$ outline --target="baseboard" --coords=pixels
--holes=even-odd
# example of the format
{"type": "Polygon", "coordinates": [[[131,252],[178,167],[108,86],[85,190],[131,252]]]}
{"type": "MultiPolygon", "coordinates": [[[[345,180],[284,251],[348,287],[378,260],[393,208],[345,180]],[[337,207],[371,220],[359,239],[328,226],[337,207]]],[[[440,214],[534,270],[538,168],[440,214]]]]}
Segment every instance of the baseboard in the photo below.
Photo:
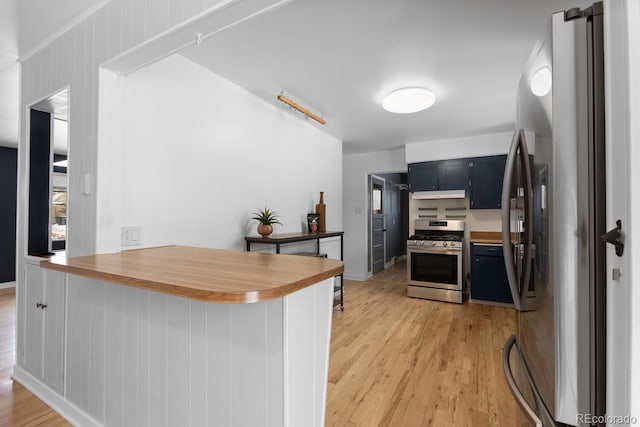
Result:
{"type": "Polygon", "coordinates": [[[359,274],[354,274],[344,273],[344,279],[346,280],[361,281],[365,281],[369,279],[370,275],[366,274],[363,275],[359,274]]]}
{"type": "Polygon", "coordinates": [[[406,255],[400,255],[402,256],[397,256],[392,258],[392,260],[386,263],[385,264],[385,269],[388,268],[389,268],[399,261],[403,261],[406,259],[406,255]]]}
{"type": "Polygon", "coordinates": [[[0,283],[0,289],[5,289],[12,288],[16,287],[16,282],[14,281],[10,282],[8,282],[0,283]]]}
{"type": "Polygon", "coordinates": [[[14,371],[12,376],[13,380],[19,383],[43,401],[55,411],[68,421],[75,426],[100,427],[104,425],[94,419],[67,400],[26,371],[18,365],[14,365],[14,371]]]}

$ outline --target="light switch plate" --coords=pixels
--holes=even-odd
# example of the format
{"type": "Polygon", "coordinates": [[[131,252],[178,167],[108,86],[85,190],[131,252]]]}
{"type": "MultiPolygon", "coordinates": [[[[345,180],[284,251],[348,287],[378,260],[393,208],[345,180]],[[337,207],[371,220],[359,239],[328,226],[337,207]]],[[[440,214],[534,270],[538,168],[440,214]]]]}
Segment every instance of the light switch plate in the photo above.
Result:
{"type": "Polygon", "coordinates": [[[133,246],[141,244],[141,227],[137,226],[130,226],[126,227],[122,227],[121,242],[122,246],[133,246]]]}

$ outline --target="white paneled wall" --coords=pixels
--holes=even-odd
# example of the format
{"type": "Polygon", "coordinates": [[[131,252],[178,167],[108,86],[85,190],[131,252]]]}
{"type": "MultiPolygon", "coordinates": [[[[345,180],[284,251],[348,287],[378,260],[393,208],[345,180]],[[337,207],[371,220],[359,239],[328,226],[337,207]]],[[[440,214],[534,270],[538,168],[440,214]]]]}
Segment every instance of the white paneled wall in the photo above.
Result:
{"type": "Polygon", "coordinates": [[[282,298],[254,304],[211,304],[94,280],[81,280],[78,276],[68,275],[68,347],[66,392],[68,401],[90,415],[97,423],[109,426],[284,426],[322,426],[324,421],[333,289],[333,278],[282,298]]]}

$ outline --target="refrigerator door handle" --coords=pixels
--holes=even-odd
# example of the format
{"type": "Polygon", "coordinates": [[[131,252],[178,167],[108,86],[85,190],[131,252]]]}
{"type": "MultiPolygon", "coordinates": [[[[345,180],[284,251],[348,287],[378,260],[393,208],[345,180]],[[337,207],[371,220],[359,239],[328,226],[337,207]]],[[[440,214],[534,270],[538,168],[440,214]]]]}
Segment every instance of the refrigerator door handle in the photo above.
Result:
{"type": "Polygon", "coordinates": [[[524,221],[524,271],[523,282],[520,289],[520,302],[524,309],[532,309],[527,302],[527,293],[528,293],[532,267],[534,257],[532,252],[533,250],[533,185],[532,176],[525,133],[521,128],[519,131],[520,159],[522,164],[522,168],[524,172],[524,214],[525,212],[524,221]]]}
{"type": "MultiPolygon", "coordinates": [[[[516,383],[511,370],[509,358],[512,349],[516,343],[515,335],[511,335],[507,340],[503,348],[502,358],[503,364],[503,368],[510,390],[516,401],[531,423],[537,427],[542,427],[542,423],[540,419],[533,409],[529,405],[522,394],[516,383]]],[[[519,350],[516,345],[516,350],[520,356],[519,350]]]]}
{"type": "Polygon", "coordinates": [[[512,243],[510,223],[511,223],[510,215],[511,203],[511,187],[517,159],[517,154],[520,143],[520,131],[515,131],[513,137],[509,152],[507,157],[503,182],[501,208],[502,230],[503,251],[505,267],[509,286],[512,297],[516,310],[521,311],[521,301],[514,257],[512,250],[512,243]]]}

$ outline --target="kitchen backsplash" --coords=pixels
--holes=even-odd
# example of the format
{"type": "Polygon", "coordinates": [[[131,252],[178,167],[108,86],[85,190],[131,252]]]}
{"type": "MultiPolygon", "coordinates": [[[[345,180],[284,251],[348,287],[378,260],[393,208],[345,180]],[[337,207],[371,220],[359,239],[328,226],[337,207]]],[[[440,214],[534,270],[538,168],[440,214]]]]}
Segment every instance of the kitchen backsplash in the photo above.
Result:
{"type": "MultiPolygon", "coordinates": [[[[470,245],[468,244],[471,231],[501,231],[501,211],[498,209],[480,210],[476,209],[473,210],[469,209],[469,199],[421,199],[415,200],[409,197],[409,235],[415,234],[414,221],[417,219],[452,219],[465,221],[465,244],[463,248],[463,277],[466,277],[470,269],[470,245]]],[[[468,285],[465,279],[464,289],[467,293],[468,285]]]]}
{"type": "Polygon", "coordinates": [[[470,231],[501,231],[501,211],[497,209],[481,210],[474,209],[474,210],[469,209],[469,202],[468,198],[462,199],[438,199],[416,200],[409,198],[409,220],[410,234],[414,233],[413,224],[415,219],[452,219],[465,221],[465,230],[470,231]]]}

